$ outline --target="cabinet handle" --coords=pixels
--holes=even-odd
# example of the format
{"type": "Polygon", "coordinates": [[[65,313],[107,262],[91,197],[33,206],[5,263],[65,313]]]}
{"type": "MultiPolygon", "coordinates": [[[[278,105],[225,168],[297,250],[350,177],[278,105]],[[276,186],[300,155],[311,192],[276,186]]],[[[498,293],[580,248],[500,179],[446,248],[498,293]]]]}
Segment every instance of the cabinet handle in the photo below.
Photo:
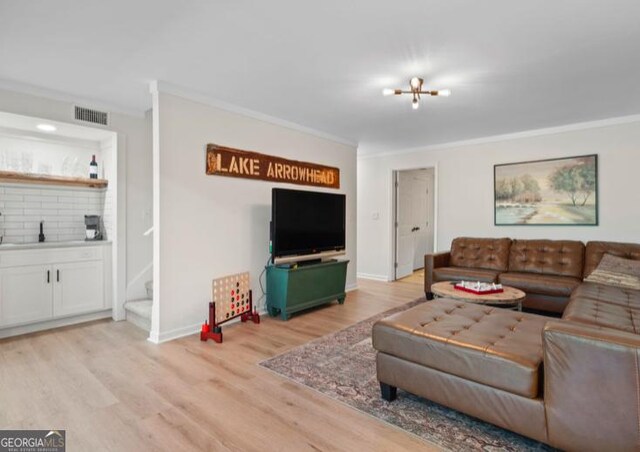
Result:
{"type": "Polygon", "coordinates": [[[47,270],[47,283],[50,283],[50,272],[51,271],[47,270]]]}
{"type": "Polygon", "coordinates": [[[60,282],[60,273],[59,269],[56,270],[57,276],[57,282],[60,282]]]}

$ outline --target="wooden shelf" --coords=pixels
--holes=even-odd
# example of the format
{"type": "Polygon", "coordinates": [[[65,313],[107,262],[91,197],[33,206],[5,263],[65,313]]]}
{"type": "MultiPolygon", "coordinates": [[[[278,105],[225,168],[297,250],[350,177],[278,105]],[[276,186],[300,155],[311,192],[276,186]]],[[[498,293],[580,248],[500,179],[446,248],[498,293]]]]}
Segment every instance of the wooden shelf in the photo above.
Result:
{"type": "Polygon", "coordinates": [[[35,184],[61,185],[64,186],[76,186],[94,188],[104,188],[108,186],[108,180],[104,179],[96,179],[73,177],[26,173],[22,173],[9,171],[0,171],[0,183],[12,183],[35,184]]]}

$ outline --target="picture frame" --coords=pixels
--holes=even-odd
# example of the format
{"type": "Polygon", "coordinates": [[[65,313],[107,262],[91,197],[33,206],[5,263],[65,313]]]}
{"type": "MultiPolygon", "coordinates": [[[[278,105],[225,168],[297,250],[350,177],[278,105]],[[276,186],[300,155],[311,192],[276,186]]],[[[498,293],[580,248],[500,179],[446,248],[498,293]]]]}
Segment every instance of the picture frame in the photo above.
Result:
{"type": "Polygon", "coordinates": [[[599,225],[598,186],[598,154],[499,164],[494,165],[494,226],[595,226],[599,225]]]}

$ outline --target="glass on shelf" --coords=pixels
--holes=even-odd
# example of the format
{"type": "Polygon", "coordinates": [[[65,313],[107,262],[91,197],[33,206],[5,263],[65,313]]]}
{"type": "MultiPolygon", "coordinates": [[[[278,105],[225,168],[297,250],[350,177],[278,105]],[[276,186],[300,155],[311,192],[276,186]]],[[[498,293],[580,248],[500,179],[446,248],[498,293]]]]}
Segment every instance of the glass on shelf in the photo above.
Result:
{"type": "Polygon", "coordinates": [[[0,171],[4,171],[8,170],[7,163],[7,151],[5,150],[0,150],[0,171]]]}
{"type": "Polygon", "coordinates": [[[47,175],[51,175],[52,173],[52,165],[48,163],[40,162],[39,164],[38,162],[37,173],[40,174],[47,175]]]}
{"type": "Polygon", "coordinates": [[[76,168],[78,161],[77,157],[70,156],[66,156],[63,160],[62,166],[61,167],[61,171],[62,175],[67,176],[76,176],[76,168]]]}
{"type": "Polygon", "coordinates": [[[7,169],[10,171],[17,172],[21,172],[21,165],[22,167],[21,156],[16,152],[10,152],[8,153],[7,164],[7,169]]]}
{"type": "Polygon", "coordinates": [[[76,177],[88,177],[87,171],[87,167],[86,163],[81,161],[77,158],[75,158],[74,163],[74,174],[72,174],[76,177]]]}
{"type": "Polygon", "coordinates": [[[26,173],[32,173],[33,171],[33,152],[24,151],[22,152],[21,153],[21,172],[26,173]]]}

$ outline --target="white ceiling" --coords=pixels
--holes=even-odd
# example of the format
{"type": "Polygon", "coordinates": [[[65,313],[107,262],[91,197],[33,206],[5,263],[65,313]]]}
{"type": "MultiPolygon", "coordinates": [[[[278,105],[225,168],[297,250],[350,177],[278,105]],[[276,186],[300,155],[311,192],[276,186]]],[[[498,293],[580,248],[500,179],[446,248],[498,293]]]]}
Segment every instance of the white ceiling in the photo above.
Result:
{"type": "Polygon", "coordinates": [[[52,0],[30,1],[0,0],[0,80],[24,83],[140,111],[150,108],[149,81],[158,79],[202,93],[225,102],[307,126],[360,144],[361,153],[388,151],[640,113],[640,1],[636,0],[395,0],[327,0],[314,2],[295,0],[175,0],[52,0]],[[424,77],[429,88],[451,88],[452,97],[425,99],[420,110],[412,111],[408,97],[382,97],[382,87],[404,87],[413,75],[424,77]]]}
{"type": "Polygon", "coordinates": [[[0,112],[0,130],[5,131],[11,131],[23,135],[27,135],[45,140],[52,140],[68,138],[74,140],[90,142],[96,145],[106,140],[111,140],[114,136],[114,132],[92,127],[87,127],[75,124],[49,120],[3,112],[0,112]],[[55,126],[55,131],[45,132],[39,130],[37,126],[43,124],[55,126]]]}

